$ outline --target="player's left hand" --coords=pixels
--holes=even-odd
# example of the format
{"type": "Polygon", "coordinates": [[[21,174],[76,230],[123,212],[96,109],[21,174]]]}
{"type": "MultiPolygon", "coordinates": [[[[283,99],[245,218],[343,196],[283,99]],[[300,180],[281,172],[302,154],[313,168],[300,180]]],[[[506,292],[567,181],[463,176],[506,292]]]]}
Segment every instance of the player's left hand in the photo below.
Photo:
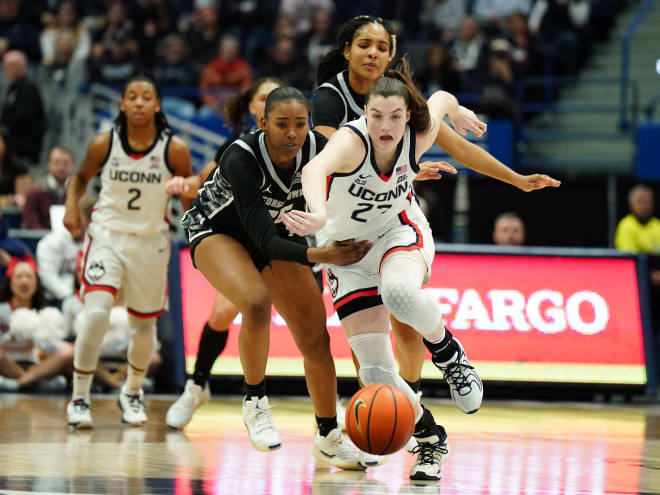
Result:
{"type": "Polygon", "coordinates": [[[455,130],[460,134],[464,136],[467,135],[468,131],[471,131],[478,137],[482,136],[487,130],[487,124],[481,122],[473,111],[459,105],[456,115],[450,115],[449,118],[455,130]]]}
{"type": "Polygon", "coordinates": [[[521,176],[516,186],[523,191],[528,192],[535,190],[542,189],[546,187],[560,187],[561,182],[545,174],[531,174],[533,175],[521,176]]]}
{"type": "Polygon", "coordinates": [[[420,170],[414,178],[415,181],[432,180],[438,180],[442,178],[442,172],[448,172],[446,173],[456,174],[457,170],[453,166],[446,162],[434,162],[426,161],[419,163],[420,170]]]}
{"type": "Polygon", "coordinates": [[[289,232],[300,236],[304,236],[315,233],[325,226],[328,217],[323,213],[313,213],[296,210],[292,210],[281,216],[282,222],[289,232]]]}

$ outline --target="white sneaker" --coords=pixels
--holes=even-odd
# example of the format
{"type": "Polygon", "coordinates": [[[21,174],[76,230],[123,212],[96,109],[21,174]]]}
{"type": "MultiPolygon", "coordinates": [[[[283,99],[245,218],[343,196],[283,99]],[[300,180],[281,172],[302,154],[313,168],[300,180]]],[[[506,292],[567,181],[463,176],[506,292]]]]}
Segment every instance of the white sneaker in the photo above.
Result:
{"type": "Polygon", "coordinates": [[[117,404],[122,413],[121,421],[132,426],[140,426],[146,423],[147,418],[144,406],[144,392],[140,388],[137,394],[129,394],[125,383],[120,389],[120,392],[117,400],[117,404]]]}
{"type": "Polygon", "coordinates": [[[346,413],[346,409],[343,404],[341,400],[337,399],[336,407],[336,411],[337,421],[339,427],[342,431],[346,431],[346,423],[345,419],[346,413]]]}
{"type": "Polygon", "coordinates": [[[317,460],[343,469],[352,470],[364,470],[369,467],[375,467],[383,464],[387,461],[387,456],[377,456],[361,451],[346,438],[342,434],[340,428],[335,428],[325,437],[321,436],[319,432],[316,433],[313,445],[313,453],[317,460]]]}
{"type": "Polygon", "coordinates": [[[449,446],[448,441],[441,443],[438,436],[435,435],[417,439],[418,445],[413,449],[412,453],[418,455],[411,469],[410,474],[410,480],[437,481],[441,479],[441,466],[449,454],[449,446]]]}
{"type": "Polygon", "coordinates": [[[483,385],[481,380],[476,371],[467,358],[462,346],[458,340],[454,337],[458,349],[451,360],[446,362],[439,362],[433,356],[433,352],[431,351],[433,363],[442,373],[449,386],[451,397],[459,409],[465,413],[470,414],[475,412],[480,408],[483,397],[483,385]]]}
{"type": "Polygon", "coordinates": [[[409,453],[413,453],[413,450],[417,447],[418,443],[416,438],[412,435],[404,448],[409,453]]]}
{"type": "Polygon", "coordinates": [[[247,428],[252,445],[256,450],[263,451],[269,451],[277,449],[281,447],[281,441],[279,433],[276,428],[271,414],[269,411],[270,407],[266,395],[260,399],[254,398],[248,400],[246,396],[243,402],[243,421],[247,428]]]}
{"type": "Polygon", "coordinates": [[[166,414],[166,424],[173,429],[182,429],[190,422],[195,411],[210,399],[210,389],[207,381],[204,388],[194,383],[193,379],[188,379],[184,391],[180,397],[171,405],[166,414]]]}
{"type": "Polygon", "coordinates": [[[68,426],[74,429],[90,429],[94,427],[94,425],[91,414],[91,406],[89,402],[82,398],[78,398],[68,403],[66,411],[68,426]]]}
{"type": "Polygon", "coordinates": [[[5,377],[0,374],[0,391],[16,391],[20,388],[19,386],[18,379],[5,377]]]}

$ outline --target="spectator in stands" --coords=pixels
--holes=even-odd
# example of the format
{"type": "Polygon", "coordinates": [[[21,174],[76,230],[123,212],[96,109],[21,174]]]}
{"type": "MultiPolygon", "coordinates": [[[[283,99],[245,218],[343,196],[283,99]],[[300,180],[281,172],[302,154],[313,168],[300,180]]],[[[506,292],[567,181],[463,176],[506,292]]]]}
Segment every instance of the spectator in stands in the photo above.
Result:
{"type": "Polygon", "coordinates": [[[97,22],[92,30],[92,36],[93,42],[92,51],[92,55],[95,59],[101,57],[106,47],[111,41],[115,33],[121,32],[123,36],[132,41],[128,47],[130,52],[137,54],[138,48],[135,38],[135,25],[133,21],[127,17],[125,8],[123,2],[118,1],[111,4],[103,15],[99,17],[97,22]]]}
{"type": "Polygon", "coordinates": [[[137,27],[135,34],[138,44],[138,49],[139,59],[142,66],[151,69],[159,40],[170,33],[175,31],[173,11],[173,2],[162,0],[143,0],[128,3],[129,11],[129,16],[134,22],[137,27]]]}
{"type": "Polygon", "coordinates": [[[18,50],[23,52],[31,62],[38,62],[41,58],[41,51],[39,43],[39,31],[36,26],[31,23],[26,19],[22,18],[20,14],[21,6],[18,0],[0,0],[0,56],[2,56],[9,50],[18,50]]]}
{"type": "MultiPolygon", "coordinates": [[[[73,345],[63,341],[66,334],[65,321],[59,310],[46,306],[37,272],[37,265],[31,257],[12,258],[7,269],[7,279],[0,289],[0,377],[0,388],[14,390],[32,385],[38,381],[52,377],[65,372],[71,374],[73,359],[73,345]]],[[[66,380],[58,380],[62,389],[66,388],[66,380]]]]}
{"type": "Polygon", "coordinates": [[[202,113],[212,112],[219,115],[222,111],[222,107],[227,98],[237,91],[249,88],[252,82],[252,70],[245,60],[239,56],[240,42],[234,35],[225,35],[220,42],[218,49],[218,57],[211,61],[202,71],[200,81],[201,99],[205,107],[202,109],[202,113]],[[224,92],[217,90],[225,90],[224,92]]]}
{"type": "MultiPolygon", "coordinates": [[[[643,253],[660,256],[660,219],[653,216],[654,206],[654,194],[652,189],[644,184],[638,184],[629,191],[628,198],[630,213],[619,222],[616,230],[615,245],[617,249],[634,253],[643,253]]],[[[653,278],[660,285],[660,271],[653,278]]]]}
{"type": "Polygon", "coordinates": [[[59,306],[65,298],[74,293],[76,272],[75,271],[78,254],[82,247],[83,236],[89,223],[95,200],[84,195],[79,204],[81,219],[81,235],[77,238],[72,236],[68,230],[62,226],[57,226],[54,230],[43,237],[37,245],[36,256],[40,272],[40,277],[45,293],[46,299],[59,306]]]}
{"type": "Polygon", "coordinates": [[[40,43],[42,54],[42,64],[48,66],[54,63],[56,47],[59,32],[62,30],[69,30],[73,35],[73,52],[71,58],[74,60],[85,60],[89,57],[91,50],[91,37],[89,31],[83,24],[78,22],[78,15],[75,2],[71,0],[63,0],[57,6],[52,21],[45,27],[40,36],[40,43]]]}
{"type": "MultiPolygon", "coordinates": [[[[57,32],[53,58],[48,65],[44,65],[40,68],[39,77],[39,86],[46,94],[57,94],[57,92],[63,91],[69,94],[75,94],[81,86],[86,82],[87,76],[86,60],[76,59],[73,58],[76,41],[74,31],[63,29],[57,32]]],[[[50,102],[46,101],[46,107],[48,107],[50,102]]]]}
{"type": "Polygon", "coordinates": [[[39,183],[28,192],[22,214],[24,227],[28,229],[51,229],[50,216],[50,206],[55,205],[63,205],[66,194],[66,185],[74,167],[74,158],[72,153],[69,149],[62,147],[55,147],[50,151],[46,167],[47,175],[39,183]]]}
{"type": "Polygon", "coordinates": [[[482,89],[482,99],[479,105],[480,111],[492,118],[518,119],[519,115],[516,97],[516,82],[512,59],[512,46],[506,39],[498,38],[491,41],[489,45],[489,52],[487,64],[487,72],[482,89]]]}
{"type": "Polygon", "coordinates": [[[0,130],[13,145],[14,158],[22,160],[31,165],[39,162],[42,141],[46,128],[44,108],[39,90],[27,77],[27,60],[24,53],[16,50],[12,50],[5,53],[3,60],[3,69],[9,83],[8,91],[2,106],[2,114],[0,118],[0,130]]]}
{"type": "Polygon", "coordinates": [[[532,33],[538,36],[542,43],[551,48],[555,65],[555,71],[563,75],[569,75],[576,74],[583,61],[587,59],[589,52],[589,38],[587,34],[588,23],[590,18],[591,6],[588,0],[536,0],[529,14],[529,27],[532,33]]]}
{"type": "Polygon", "coordinates": [[[14,159],[12,142],[0,132],[0,208],[5,205],[12,204],[16,205],[20,207],[24,204],[26,194],[29,190],[31,183],[31,179],[27,167],[18,161],[14,159]]]}
{"type": "Polygon", "coordinates": [[[429,32],[429,37],[439,38],[441,41],[446,42],[453,40],[460,26],[463,22],[467,15],[466,0],[426,0],[420,15],[420,20],[429,32]]]}
{"type": "Polygon", "coordinates": [[[335,43],[333,25],[333,10],[318,10],[313,14],[312,29],[308,36],[303,36],[300,40],[300,45],[303,49],[310,67],[311,67],[314,74],[319,61],[334,47],[335,43]]]}
{"type": "Polygon", "coordinates": [[[220,28],[220,24],[218,20],[218,13],[214,5],[208,5],[203,2],[197,2],[200,4],[189,19],[182,27],[182,31],[190,48],[191,59],[198,69],[200,70],[214,59],[223,34],[220,28]]]}
{"type": "Polygon", "coordinates": [[[89,69],[91,81],[112,86],[120,86],[133,74],[138,72],[139,64],[135,55],[131,50],[131,46],[136,42],[128,37],[128,33],[120,30],[115,32],[107,44],[102,54],[97,58],[91,58],[89,69]]]}
{"type": "Polygon", "coordinates": [[[470,81],[475,75],[482,60],[482,49],[484,44],[484,40],[483,36],[479,30],[479,26],[473,17],[467,17],[461,24],[457,38],[453,43],[451,49],[452,54],[457,63],[457,68],[461,74],[462,84],[468,89],[470,85],[470,81]]]}
{"type": "Polygon", "coordinates": [[[280,14],[291,16],[295,20],[296,34],[299,36],[303,36],[310,32],[312,28],[314,14],[320,10],[331,11],[335,8],[332,0],[281,0],[280,5],[280,14]]]}
{"type": "Polygon", "coordinates": [[[431,94],[436,91],[443,90],[452,93],[459,93],[461,90],[461,79],[459,74],[455,67],[449,51],[445,45],[438,43],[434,43],[429,45],[426,51],[426,57],[424,66],[415,74],[415,79],[425,94],[431,94]]]}
{"type": "Polygon", "coordinates": [[[525,227],[523,221],[517,213],[511,212],[506,212],[497,216],[492,234],[494,243],[498,245],[511,246],[520,246],[525,244],[525,227]]]}
{"type": "Polygon", "coordinates": [[[277,42],[271,55],[271,60],[263,66],[263,75],[272,76],[284,80],[290,85],[304,92],[311,90],[314,82],[312,78],[314,73],[310,71],[305,57],[297,52],[293,39],[289,38],[283,38],[277,42]]]}
{"type": "Polygon", "coordinates": [[[173,33],[165,37],[161,45],[160,54],[154,65],[154,75],[163,87],[164,96],[161,103],[164,111],[187,118],[193,118],[195,111],[196,94],[199,80],[197,69],[189,58],[189,51],[184,39],[181,35],[173,33]]]}
{"type": "Polygon", "coordinates": [[[524,14],[528,14],[531,8],[532,0],[475,0],[472,7],[472,14],[480,24],[489,24],[501,28],[503,28],[507,18],[514,12],[520,12],[524,14]]]}
{"type": "Polygon", "coordinates": [[[13,257],[22,258],[29,254],[30,251],[23,241],[9,236],[9,222],[0,208],[0,285],[6,280],[5,271],[13,257]]]}

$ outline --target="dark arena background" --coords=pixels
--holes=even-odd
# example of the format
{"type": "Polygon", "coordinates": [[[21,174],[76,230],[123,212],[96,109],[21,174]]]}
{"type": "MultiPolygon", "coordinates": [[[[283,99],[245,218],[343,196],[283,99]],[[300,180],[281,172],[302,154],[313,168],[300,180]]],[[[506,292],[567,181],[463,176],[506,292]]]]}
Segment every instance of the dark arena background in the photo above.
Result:
{"type": "MultiPolygon", "coordinates": [[[[660,342],[660,101],[660,1],[652,0],[0,0],[0,207],[0,468],[0,494],[375,494],[660,494],[660,404],[657,386],[660,342]],[[283,447],[270,453],[253,449],[240,412],[245,391],[239,349],[241,313],[230,324],[227,345],[213,365],[209,382],[211,395],[182,430],[168,428],[165,415],[194,371],[200,339],[217,294],[194,264],[180,222],[184,211],[177,197],[168,206],[171,253],[168,276],[168,308],[157,320],[158,347],[144,383],[148,421],[139,427],[122,424],[116,400],[126,374],[126,346],[101,357],[107,377],[92,384],[93,430],[67,429],[66,410],[72,391],[73,344],[80,308],[67,320],[65,298],[73,297],[77,251],[63,225],[65,189],[95,135],[113,128],[125,80],[141,70],[153,74],[162,88],[161,106],[172,128],[190,149],[194,173],[200,171],[238,130],[230,126],[222,104],[261,77],[273,76],[301,90],[311,101],[318,86],[317,67],[323,56],[335,47],[340,26],[365,13],[389,21],[397,37],[391,68],[407,53],[417,86],[427,97],[439,89],[450,92],[489,126],[483,137],[465,136],[520,174],[545,173],[561,181],[561,187],[528,192],[468,169],[435,145],[421,160],[450,162],[459,173],[415,184],[416,195],[434,232],[435,256],[426,288],[436,298],[448,328],[459,338],[484,383],[484,401],[478,413],[466,415],[454,406],[445,380],[427,352],[420,384],[424,403],[447,431],[450,447],[439,482],[408,479],[415,457],[405,449],[390,455],[385,465],[358,471],[342,470],[320,462],[311,453],[317,428],[304,376],[303,360],[283,317],[273,308],[266,384],[283,447]],[[19,324],[12,294],[14,258],[35,260],[44,294],[56,313],[34,312],[34,333],[19,324]],[[59,351],[48,350],[55,337],[59,351]]],[[[359,387],[351,354],[325,279],[323,294],[340,401],[344,406],[359,387]]],[[[121,341],[121,318],[111,319],[107,347],[121,341]]],[[[244,131],[257,125],[247,109],[242,116],[244,131]]],[[[86,195],[98,196],[101,182],[92,179],[86,195]]]]}

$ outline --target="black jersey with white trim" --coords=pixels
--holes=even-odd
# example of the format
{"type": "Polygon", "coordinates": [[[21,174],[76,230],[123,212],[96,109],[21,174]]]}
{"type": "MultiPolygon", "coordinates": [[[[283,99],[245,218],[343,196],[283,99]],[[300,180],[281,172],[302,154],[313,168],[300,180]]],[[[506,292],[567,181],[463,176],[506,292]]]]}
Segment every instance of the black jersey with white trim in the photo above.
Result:
{"type": "Polygon", "coordinates": [[[348,79],[348,71],[343,71],[318,87],[313,100],[312,115],[313,126],[325,126],[332,127],[337,129],[346,123],[354,120],[364,115],[365,96],[357,93],[351,88],[348,79]]]}
{"type": "Polygon", "coordinates": [[[292,209],[305,210],[305,202],[302,191],[301,176],[302,167],[321,151],[327,142],[326,138],[317,132],[309,131],[306,140],[296,156],[294,167],[290,170],[282,170],[273,164],[267,152],[264,133],[259,129],[243,136],[232,143],[221,157],[219,164],[200,189],[197,197],[182,219],[182,227],[187,228],[197,228],[207,225],[221,231],[224,225],[230,233],[240,224],[255,244],[268,258],[306,262],[306,244],[303,238],[289,234],[281,222],[282,215],[292,209]]]}

